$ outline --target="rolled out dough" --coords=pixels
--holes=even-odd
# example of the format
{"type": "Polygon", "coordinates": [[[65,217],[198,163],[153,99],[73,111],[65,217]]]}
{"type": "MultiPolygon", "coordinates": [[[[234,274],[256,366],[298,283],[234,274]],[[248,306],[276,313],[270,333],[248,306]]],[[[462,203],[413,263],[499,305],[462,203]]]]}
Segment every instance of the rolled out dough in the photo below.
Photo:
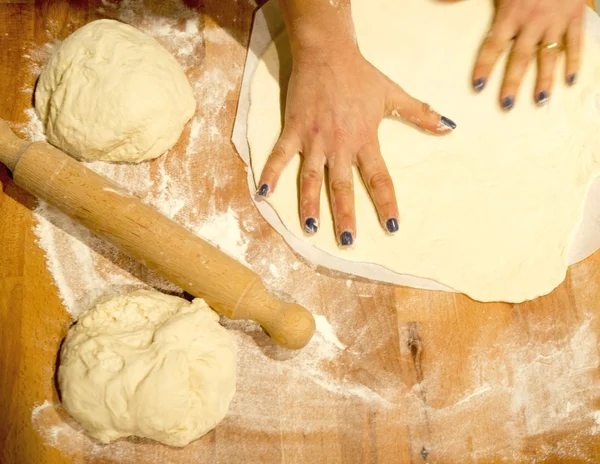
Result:
{"type": "MultiPolygon", "coordinates": [[[[321,229],[312,238],[304,237],[298,215],[297,175],[301,160],[299,154],[290,163],[269,202],[289,232],[328,254],[354,262],[374,263],[397,273],[427,278],[462,292],[478,300],[519,302],[545,294],[555,288],[565,277],[569,247],[580,222],[587,191],[600,172],[599,117],[596,100],[600,85],[600,53],[594,39],[584,41],[583,66],[575,88],[564,86],[562,56],[558,64],[555,85],[549,105],[539,108],[532,102],[536,67],[531,65],[517,98],[517,106],[507,114],[498,109],[497,98],[506,57],[499,63],[484,92],[477,96],[470,88],[470,75],[477,49],[493,15],[491,1],[473,0],[451,5],[430,0],[421,2],[380,0],[369,2],[353,2],[353,14],[359,44],[366,58],[409,91],[458,123],[458,129],[446,138],[427,135],[397,121],[384,120],[379,132],[383,155],[395,181],[401,216],[400,231],[392,237],[383,233],[370,200],[355,171],[358,234],[356,246],[350,250],[340,250],[335,241],[331,211],[324,191],[321,200],[321,229]],[[435,34],[422,31],[424,22],[435,34]]],[[[281,130],[280,79],[286,80],[291,62],[285,33],[269,46],[259,62],[251,85],[247,132],[254,178],[258,177],[281,130]]]]}

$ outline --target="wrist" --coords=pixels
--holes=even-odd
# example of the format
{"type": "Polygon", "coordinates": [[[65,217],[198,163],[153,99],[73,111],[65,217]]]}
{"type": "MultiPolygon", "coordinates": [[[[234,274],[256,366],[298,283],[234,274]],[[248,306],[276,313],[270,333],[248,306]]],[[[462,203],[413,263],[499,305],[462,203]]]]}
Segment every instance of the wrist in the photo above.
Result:
{"type": "Polygon", "coordinates": [[[334,62],[340,60],[348,60],[355,57],[360,54],[359,48],[353,36],[348,38],[338,37],[328,37],[320,31],[305,31],[305,33],[299,34],[294,37],[290,36],[292,55],[295,61],[330,62],[334,62]]]}
{"type": "Polygon", "coordinates": [[[334,3],[328,0],[280,0],[283,15],[288,31],[292,53],[295,59],[311,55],[316,56],[332,56],[343,55],[356,52],[358,50],[351,13],[350,0],[338,0],[334,3]]]}

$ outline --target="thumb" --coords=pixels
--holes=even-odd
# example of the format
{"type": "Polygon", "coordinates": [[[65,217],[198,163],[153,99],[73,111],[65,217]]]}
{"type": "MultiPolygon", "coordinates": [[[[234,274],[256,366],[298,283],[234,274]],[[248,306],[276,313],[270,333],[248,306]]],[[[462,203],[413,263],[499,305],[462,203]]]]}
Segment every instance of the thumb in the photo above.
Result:
{"type": "Polygon", "coordinates": [[[398,117],[428,132],[438,134],[448,133],[457,127],[456,123],[450,119],[441,115],[435,111],[427,104],[413,97],[407,93],[398,85],[394,84],[388,94],[387,103],[387,116],[398,117]]]}

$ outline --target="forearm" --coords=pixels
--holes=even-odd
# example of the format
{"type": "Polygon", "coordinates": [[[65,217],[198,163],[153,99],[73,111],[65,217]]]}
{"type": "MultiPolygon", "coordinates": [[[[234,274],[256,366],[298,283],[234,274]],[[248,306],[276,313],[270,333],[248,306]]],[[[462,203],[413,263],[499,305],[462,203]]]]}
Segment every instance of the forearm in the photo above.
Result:
{"type": "Polygon", "coordinates": [[[351,10],[350,0],[280,0],[281,10],[288,30],[293,56],[298,57],[305,53],[311,53],[353,51],[357,49],[351,10]]]}

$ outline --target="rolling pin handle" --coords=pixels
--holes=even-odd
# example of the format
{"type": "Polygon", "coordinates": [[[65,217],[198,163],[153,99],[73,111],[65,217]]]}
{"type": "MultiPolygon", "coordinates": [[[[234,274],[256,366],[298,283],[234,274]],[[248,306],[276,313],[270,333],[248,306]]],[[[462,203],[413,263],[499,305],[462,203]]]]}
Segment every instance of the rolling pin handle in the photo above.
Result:
{"type": "Polygon", "coordinates": [[[30,144],[30,143],[19,138],[15,135],[6,121],[0,119],[0,160],[10,171],[14,172],[17,164],[21,156],[30,144]]]}
{"type": "Polygon", "coordinates": [[[265,288],[261,279],[257,276],[252,283],[248,286],[231,312],[226,310],[220,312],[233,319],[250,319],[259,323],[267,333],[276,343],[291,349],[300,349],[307,345],[315,331],[315,321],[313,315],[305,308],[297,304],[285,302],[272,296],[265,288]]]}

